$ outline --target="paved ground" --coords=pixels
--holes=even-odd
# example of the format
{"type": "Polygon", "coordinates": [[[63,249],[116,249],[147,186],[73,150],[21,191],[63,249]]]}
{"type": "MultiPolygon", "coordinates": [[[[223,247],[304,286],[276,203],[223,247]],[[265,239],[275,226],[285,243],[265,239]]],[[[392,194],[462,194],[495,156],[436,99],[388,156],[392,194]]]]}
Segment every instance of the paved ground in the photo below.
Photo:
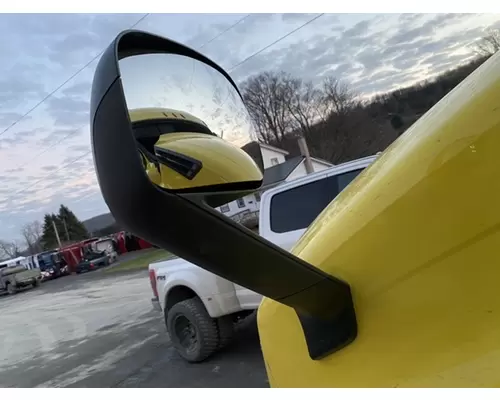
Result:
{"type": "Polygon", "coordinates": [[[202,364],[190,365],[183,361],[171,347],[162,317],[152,310],[149,302],[151,294],[146,272],[108,276],[97,271],[85,275],[65,277],[42,284],[39,288],[0,298],[0,387],[264,387],[268,385],[259,346],[255,320],[249,320],[239,332],[233,345],[202,364]]]}

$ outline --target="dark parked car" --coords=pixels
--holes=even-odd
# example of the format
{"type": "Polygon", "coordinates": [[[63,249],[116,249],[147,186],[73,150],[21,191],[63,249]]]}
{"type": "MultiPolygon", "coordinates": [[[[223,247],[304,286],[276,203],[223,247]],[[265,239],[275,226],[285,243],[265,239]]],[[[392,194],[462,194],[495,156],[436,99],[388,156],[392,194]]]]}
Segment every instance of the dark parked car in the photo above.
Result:
{"type": "Polygon", "coordinates": [[[69,270],[66,262],[62,256],[62,254],[56,251],[47,251],[37,255],[40,268],[42,275],[42,280],[44,281],[58,278],[62,276],[69,275],[69,270]]]}
{"type": "Polygon", "coordinates": [[[110,263],[109,255],[104,252],[88,252],[82,260],[76,267],[76,272],[79,274],[85,272],[87,272],[98,269],[104,266],[108,266],[110,263]]]}

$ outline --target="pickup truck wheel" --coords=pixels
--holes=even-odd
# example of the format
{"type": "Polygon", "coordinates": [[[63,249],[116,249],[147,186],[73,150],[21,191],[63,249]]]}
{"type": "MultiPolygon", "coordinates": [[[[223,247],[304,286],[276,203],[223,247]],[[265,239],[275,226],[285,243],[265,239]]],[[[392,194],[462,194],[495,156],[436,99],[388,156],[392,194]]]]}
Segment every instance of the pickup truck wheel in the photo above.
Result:
{"type": "Polygon", "coordinates": [[[229,316],[225,316],[217,318],[217,326],[219,334],[219,344],[218,349],[222,349],[229,345],[233,339],[234,333],[234,324],[232,316],[228,315],[229,316]]]}
{"type": "Polygon", "coordinates": [[[40,283],[38,279],[35,279],[32,286],[35,288],[39,286],[40,283]]]}
{"type": "Polygon", "coordinates": [[[218,349],[218,331],[216,323],[209,315],[200,299],[195,297],[180,302],[171,307],[167,312],[166,321],[167,329],[173,344],[182,357],[188,361],[193,363],[200,362],[206,359],[218,349]]]}
{"type": "Polygon", "coordinates": [[[9,295],[12,295],[17,293],[17,289],[15,285],[9,283],[8,285],[7,283],[7,291],[9,295]]]}

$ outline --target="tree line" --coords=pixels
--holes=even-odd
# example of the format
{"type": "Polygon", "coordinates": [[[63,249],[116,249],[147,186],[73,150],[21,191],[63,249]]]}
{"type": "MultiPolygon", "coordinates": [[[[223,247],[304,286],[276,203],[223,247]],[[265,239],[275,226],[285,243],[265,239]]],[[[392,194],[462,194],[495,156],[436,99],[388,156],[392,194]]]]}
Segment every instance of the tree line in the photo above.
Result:
{"type": "Polygon", "coordinates": [[[382,151],[441,99],[500,48],[500,35],[498,31],[490,31],[488,35],[476,43],[474,49],[477,56],[467,64],[445,72],[434,78],[414,85],[377,96],[368,101],[364,100],[345,83],[333,77],[326,77],[319,86],[314,86],[311,82],[302,80],[284,72],[267,71],[251,77],[242,84],[242,95],[257,133],[259,141],[285,149],[292,155],[300,154],[297,138],[301,136],[306,139],[311,155],[331,162],[335,164],[370,155],[382,151]]]}
{"type": "Polygon", "coordinates": [[[14,258],[21,256],[33,255],[46,250],[50,250],[59,247],[57,234],[62,246],[89,238],[90,236],[85,226],[68,207],[61,204],[57,213],[49,213],[44,215],[43,223],[37,220],[26,224],[21,228],[21,234],[22,240],[0,240],[0,260],[14,258]]]}

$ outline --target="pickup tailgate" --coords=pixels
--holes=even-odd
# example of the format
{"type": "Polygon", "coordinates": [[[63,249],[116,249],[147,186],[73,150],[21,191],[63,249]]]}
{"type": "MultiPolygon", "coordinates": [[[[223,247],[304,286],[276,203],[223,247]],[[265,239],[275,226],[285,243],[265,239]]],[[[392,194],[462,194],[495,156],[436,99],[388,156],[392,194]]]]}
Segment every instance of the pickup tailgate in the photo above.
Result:
{"type": "Polygon", "coordinates": [[[170,259],[156,262],[149,264],[148,271],[149,269],[149,278],[153,296],[151,300],[154,309],[162,312],[162,307],[160,303],[160,297],[164,297],[165,293],[160,293],[162,289],[158,287],[158,276],[161,279],[165,279],[165,270],[173,271],[179,268],[179,267],[184,268],[187,263],[187,261],[177,257],[175,257],[170,259]],[[162,270],[160,275],[159,270],[162,270]]]}
{"type": "Polygon", "coordinates": [[[153,297],[151,298],[151,302],[154,309],[158,311],[161,311],[161,307],[159,301],[159,297],[157,285],[157,270],[159,267],[159,263],[151,263],[148,268],[149,272],[149,276],[151,288],[153,293],[153,297]]]}

